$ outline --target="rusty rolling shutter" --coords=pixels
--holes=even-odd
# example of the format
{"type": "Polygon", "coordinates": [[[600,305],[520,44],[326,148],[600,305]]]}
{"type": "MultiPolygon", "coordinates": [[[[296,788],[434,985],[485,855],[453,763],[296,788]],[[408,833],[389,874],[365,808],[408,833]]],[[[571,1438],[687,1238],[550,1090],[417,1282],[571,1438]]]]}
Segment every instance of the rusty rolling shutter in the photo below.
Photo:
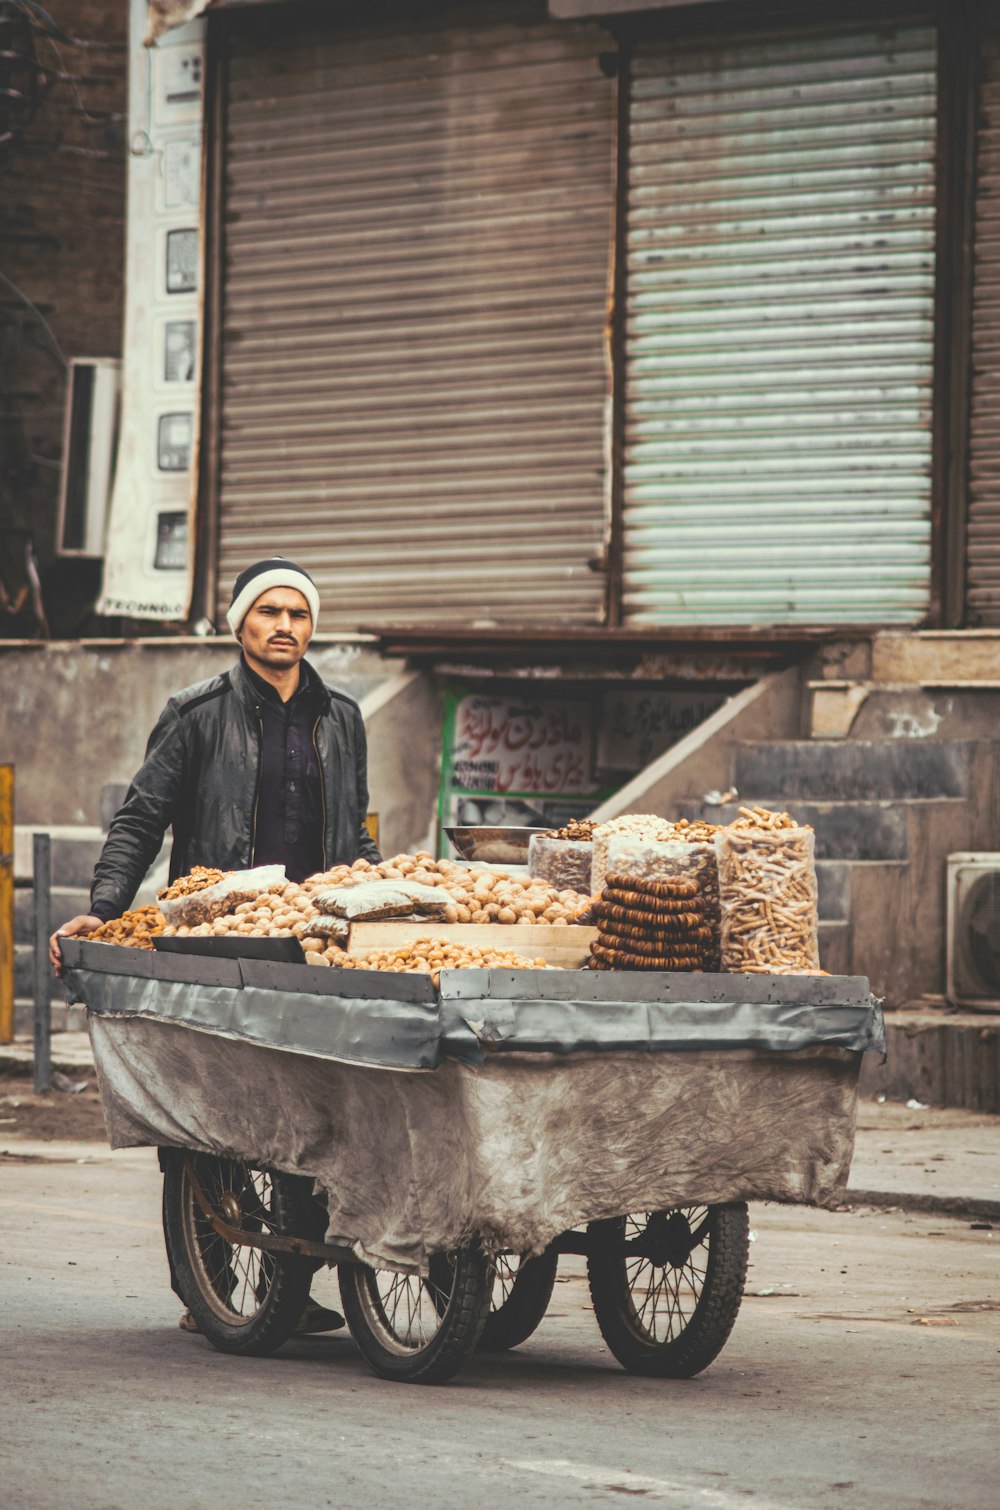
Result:
{"type": "Polygon", "coordinates": [[[603,610],[604,578],[590,564],[601,552],[604,526],[604,338],[613,193],[614,86],[598,67],[602,33],[591,27],[555,27],[531,8],[521,22],[478,20],[353,29],[281,15],[281,30],[265,38],[257,26],[234,25],[227,71],[219,592],[224,603],[234,574],[254,558],[280,549],[314,571],[324,601],[322,625],[596,623],[603,610]]]}
{"type": "Polygon", "coordinates": [[[969,506],[966,569],[966,619],[971,625],[1000,626],[1000,38],[990,38],[984,46],[978,115],[972,335],[972,391],[971,396],[969,506]]]}
{"type": "Polygon", "coordinates": [[[874,27],[752,39],[643,43],[637,49],[631,77],[628,226],[627,404],[624,506],[624,609],[628,623],[751,624],[918,622],[929,602],[935,180],[935,37],[930,27],[874,27]]]}

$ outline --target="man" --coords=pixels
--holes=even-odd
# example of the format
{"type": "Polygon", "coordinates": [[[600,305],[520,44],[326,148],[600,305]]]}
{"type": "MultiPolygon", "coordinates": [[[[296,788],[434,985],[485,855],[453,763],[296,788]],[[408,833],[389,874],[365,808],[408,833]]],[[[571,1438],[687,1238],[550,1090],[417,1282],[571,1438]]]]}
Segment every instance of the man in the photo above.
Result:
{"type": "MultiPolygon", "coordinates": [[[[320,602],[314,581],[301,567],[280,557],[260,561],[237,576],[226,619],[241,648],[241,658],[231,670],[171,696],[149,739],[145,759],[112,823],[93,877],[90,913],[73,918],[51,937],[50,952],[56,973],[61,972],[60,938],[89,932],[128,909],[169,828],[173,829],[170,880],[199,865],[228,870],[281,863],[292,881],[361,857],[378,862],[380,856],[365,827],[368,800],[366,737],[358,704],[325,685],[303,656],[316,629],[320,602]]],[[[313,1315],[308,1330],[325,1330],[344,1323],[335,1312],[313,1315]]]]}
{"type": "Polygon", "coordinates": [[[170,880],[198,865],[229,869],[282,862],[291,880],[362,857],[377,860],[379,854],[365,827],[367,800],[366,740],[360,711],[352,699],[327,687],[303,658],[318,618],[319,594],[304,569],[279,557],[252,565],[236,579],[227,618],[243,654],[231,670],[171,696],[149,739],[145,759],[113,821],[94,874],[90,913],[73,918],[52,937],[53,966],[59,970],[58,937],[88,932],[128,909],[169,828],[173,827],[170,880]]]}

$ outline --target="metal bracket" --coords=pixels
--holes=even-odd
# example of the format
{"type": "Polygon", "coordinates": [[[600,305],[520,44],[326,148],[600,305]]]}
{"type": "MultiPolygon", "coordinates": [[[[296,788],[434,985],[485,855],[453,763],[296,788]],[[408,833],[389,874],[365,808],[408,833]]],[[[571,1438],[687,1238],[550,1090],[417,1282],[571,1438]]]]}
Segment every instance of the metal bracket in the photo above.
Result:
{"type": "Polygon", "coordinates": [[[270,1252],[284,1252],[299,1256],[320,1258],[329,1263],[359,1263],[354,1252],[346,1247],[322,1243],[300,1238],[251,1233],[227,1223],[210,1207],[198,1180],[190,1154],[185,1152],[185,1168],[197,1204],[217,1235],[233,1245],[251,1247],[270,1252]]]}

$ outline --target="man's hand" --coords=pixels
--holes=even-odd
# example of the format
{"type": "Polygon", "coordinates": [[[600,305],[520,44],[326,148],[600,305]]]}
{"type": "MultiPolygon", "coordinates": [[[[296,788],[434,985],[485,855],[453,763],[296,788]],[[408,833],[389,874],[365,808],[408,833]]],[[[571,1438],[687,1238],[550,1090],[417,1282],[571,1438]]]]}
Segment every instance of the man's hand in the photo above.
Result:
{"type": "Polygon", "coordinates": [[[102,920],[94,915],[78,915],[58,929],[50,938],[50,960],[55,976],[62,977],[62,958],[59,940],[63,937],[92,932],[102,926],[102,920]]]}

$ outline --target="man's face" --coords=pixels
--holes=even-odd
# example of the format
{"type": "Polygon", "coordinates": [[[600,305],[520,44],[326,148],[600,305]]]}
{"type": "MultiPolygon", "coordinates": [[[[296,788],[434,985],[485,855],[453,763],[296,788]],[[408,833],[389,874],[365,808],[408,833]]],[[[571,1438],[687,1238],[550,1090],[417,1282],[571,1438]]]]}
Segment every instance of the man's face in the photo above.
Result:
{"type": "Polygon", "coordinates": [[[286,670],[296,665],[304,656],[312,634],[312,618],[307,600],[301,592],[288,586],[267,590],[255,601],[244,619],[238,638],[247,660],[277,670],[286,670]]]}

